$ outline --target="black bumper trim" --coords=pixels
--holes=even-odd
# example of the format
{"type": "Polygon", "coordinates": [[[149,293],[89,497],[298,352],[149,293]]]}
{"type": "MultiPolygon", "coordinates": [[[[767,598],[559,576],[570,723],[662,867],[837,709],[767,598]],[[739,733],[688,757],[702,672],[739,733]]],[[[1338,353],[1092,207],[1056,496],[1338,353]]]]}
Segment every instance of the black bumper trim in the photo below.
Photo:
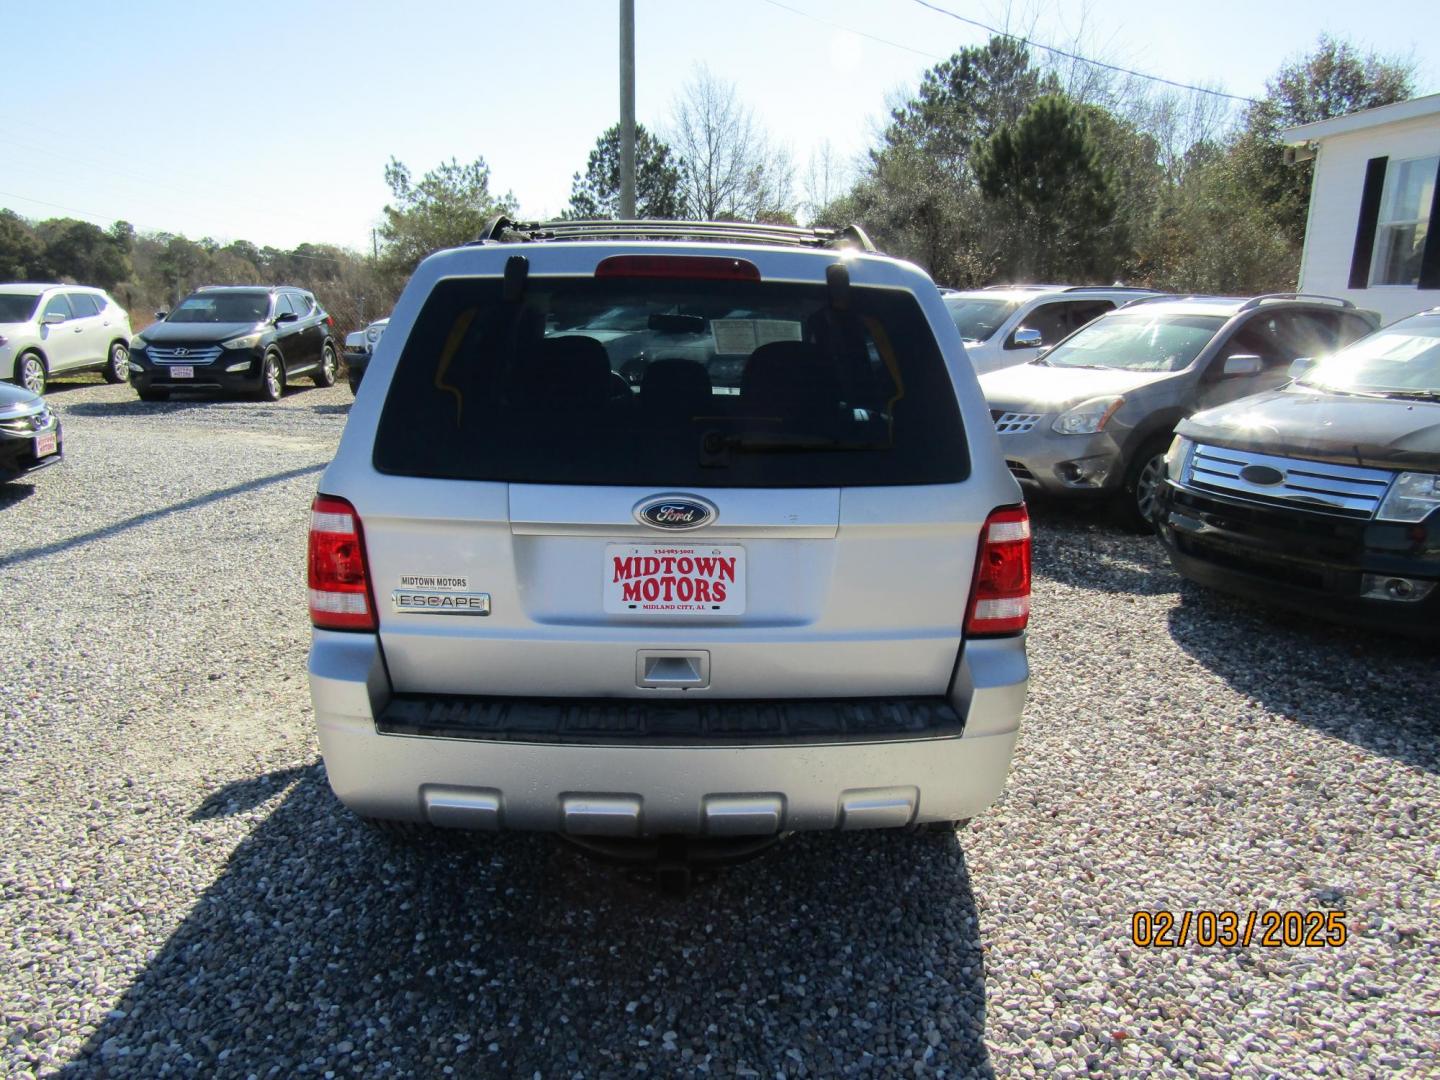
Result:
{"type": "Polygon", "coordinates": [[[375,725],[381,734],[476,740],[619,745],[786,745],[948,737],[962,735],[964,720],[945,697],[739,700],[557,699],[494,697],[396,695],[380,714],[375,725]]]}

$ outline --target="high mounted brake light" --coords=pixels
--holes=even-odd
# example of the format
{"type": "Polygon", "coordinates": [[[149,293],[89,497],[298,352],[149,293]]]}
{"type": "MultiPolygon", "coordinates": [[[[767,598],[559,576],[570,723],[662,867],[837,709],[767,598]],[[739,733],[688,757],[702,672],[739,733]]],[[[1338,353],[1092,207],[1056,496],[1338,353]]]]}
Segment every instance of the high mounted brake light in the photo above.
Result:
{"type": "Polygon", "coordinates": [[[1027,508],[1022,506],[997,509],[990,514],[981,535],[974,581],[965,626],[967,636],[992,636],[1018,633],[1027,627],[1031,586],[1031,534],[1027,508]]]}
{"type": "Polygon", "coordinates": [[[606,258],[599,263],[595,272],[595,278],[660,278],[727,281],[761,281],[759,268],[749,260],[712,256],[652,255],[619,255],[606,258]]]}
{"type": "Polygon", "coordinates": [[[349,501],[320,494],[313,501],[308,550],[309,609],[312,625],[320,629],[373,631],[377,628],[374,604],[368,579],[367,563],[360,521],[349,501]]]}

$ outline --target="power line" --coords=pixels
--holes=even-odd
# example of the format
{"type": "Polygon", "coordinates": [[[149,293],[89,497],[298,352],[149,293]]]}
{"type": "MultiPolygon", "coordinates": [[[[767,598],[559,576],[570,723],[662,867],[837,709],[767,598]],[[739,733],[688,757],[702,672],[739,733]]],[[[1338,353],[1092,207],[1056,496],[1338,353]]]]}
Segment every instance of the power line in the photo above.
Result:
{"type": "Polygon", "coordinates": [[[1149,81],[1160,83],[1181,89],[1250,104],[1260,104],[1256,99],[1183,83],[1147,73],[1092,59],[1029,39],[1011,34],[976,20],[948,10],[926,0],[913,0],[920,6],[1001,37],[1066,58],[1149,81]]]}

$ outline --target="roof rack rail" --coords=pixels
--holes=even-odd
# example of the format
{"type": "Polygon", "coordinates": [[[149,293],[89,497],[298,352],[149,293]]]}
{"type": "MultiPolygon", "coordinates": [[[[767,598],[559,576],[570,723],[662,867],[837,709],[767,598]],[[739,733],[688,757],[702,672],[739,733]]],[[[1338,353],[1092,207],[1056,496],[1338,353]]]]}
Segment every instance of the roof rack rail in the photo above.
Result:
{"type": "Polygon", "coordinates": [[[1356,306],[1347,299],[1319,294],[1313,294],[1294,292],[1288,293],[1274,293],[1257,295],[1246,301],[1239,310],[1246,311],[1259,307],[1266,301],[1299,300],[1313,301],[1336,305],[1342,308],[1351,309],[1356,306]]]}
{"type": "Polygon", "coordinates": [[[1068,286],[1064,288],[1064,292],[1097,291],[1102,290],[1112,292],[1118,292],[1154,293],[1158,291],[1144,287],[1113,284],[1115,285],[1098,285],[1068,286]]]}
{"type": "Polygon", "coordinates": [[[569,240],[629,240],[674,239],[767,243],[820,248],[853,248],[866,252],[876,252],[875,246],[861,227],[853,224],[840,229],[816,228],[744,222],[713,222],[670,220],[563,220],[544,222],[515,222],[502,215],[489,222],[480,237],[471,243],[526,243],[569,240]]]}
{"type": "Polygon", "coordinates": [[[1124,308],[1162,301],[1169,301],[1185,299],[1193,299],[1197,297],[1170,293],[1159,293],[1157,294],[1140,296],[1126,301],[1119,307],[1124,308]]]}

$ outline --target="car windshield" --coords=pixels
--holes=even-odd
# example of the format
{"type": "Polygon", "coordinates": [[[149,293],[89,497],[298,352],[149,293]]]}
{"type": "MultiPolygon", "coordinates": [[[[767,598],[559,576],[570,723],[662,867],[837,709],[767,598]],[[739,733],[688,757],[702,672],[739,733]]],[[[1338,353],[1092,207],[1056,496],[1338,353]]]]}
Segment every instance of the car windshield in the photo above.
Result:
{"type": "Polygon", "coordinates": [[[269,311],[269,297],[267,293],[200,293],[188,297],[168,316],[166,321],[177,323],[256,323],[266,318],[269,311]]]}
{"type": "Polygon", "coordinates": [[[29,321],[33,316],[40,296],[25,294],[0,294],[0,323],[21,323],[29,321]]]}
{"type": "Polygon", "coordinates": [[[507,301],[497,279],[454,279],[437,285],[404,342],[376,436],[374,463],[391,474],[508,482],[693,487],[808,487],[948,483],[969,475],[966,445],[943,357],[914,297],[903,291],[854,286],[849,309],[834,311],[825,286],[773,282],[552,278],[531,281],[521,302],[507,301]]]}
{"type": "Polygon", "coordinates": [[[947,298],[945,302],[950,315],[964,340],[982,342],[991,338],[1019,306],[1017,302],[991,298],[947,298]]]}
{"type": "Polygon", "coordinates": [[[1060,367],[1090,367],[1153,372],[1174,372],[1188,367],[1225,322],[1221,316],[1161,314],[1111,313],[1087,325],[1044,355],[1039,362],[1060,367]]]}
{"type": "Polygon", "coordinates": [[[1440,393],[1440,317],[1423,316],[1396,324],[1363,338],[1325,359],[1297,381],[1304,386],[1358,393],[1440,393]]]}

